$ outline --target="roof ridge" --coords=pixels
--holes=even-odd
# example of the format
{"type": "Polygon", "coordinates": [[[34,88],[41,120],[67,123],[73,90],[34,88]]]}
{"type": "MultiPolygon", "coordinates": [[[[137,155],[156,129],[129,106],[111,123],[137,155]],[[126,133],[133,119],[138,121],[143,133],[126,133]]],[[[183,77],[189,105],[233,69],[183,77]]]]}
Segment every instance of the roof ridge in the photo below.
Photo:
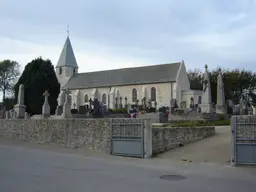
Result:
{"type": "Polygon", "coordinates": [[[129,69],[144,68],[153,67],[160,66],[158,67],[165,65],[171,65],[180,64],[183,62],[175,62],[173,63],[156,64],[143,66],[131,67],[120,68],[116,69],[111,69],[96,71],[86,72],[78,73],[78,75],[81,74],[96,73],[103,72],[112,71],[116,71],[129,69]]]}

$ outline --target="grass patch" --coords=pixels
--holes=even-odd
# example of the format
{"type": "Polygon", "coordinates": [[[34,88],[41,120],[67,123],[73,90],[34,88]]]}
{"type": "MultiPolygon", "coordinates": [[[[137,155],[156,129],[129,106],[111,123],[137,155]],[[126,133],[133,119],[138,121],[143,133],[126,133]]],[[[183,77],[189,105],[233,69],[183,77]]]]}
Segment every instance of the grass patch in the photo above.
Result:
{"type": "Polygon", "coordinates": [[[187,122],[189,121],[171,123],[167,124],[159,125],[154,125],[151,127],[160,127],[167,128],[184,127],[193,127],[210,126],[223,126],[230,125],[230,120],[218,120],[216,121],[191,121],[187,122]]]}

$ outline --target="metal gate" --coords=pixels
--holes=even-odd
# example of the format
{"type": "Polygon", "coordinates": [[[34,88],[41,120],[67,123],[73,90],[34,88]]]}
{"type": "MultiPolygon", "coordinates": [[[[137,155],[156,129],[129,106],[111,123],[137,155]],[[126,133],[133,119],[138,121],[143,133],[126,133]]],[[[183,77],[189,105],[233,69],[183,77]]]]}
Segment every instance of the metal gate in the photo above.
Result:
{"type": "Polygon", "coordinates": [[[111,135],[111,154],[113,155],[122,156],[139,157],[143,158],[144,156],[144,133],[145,125],[143,119],[130,119],[126,118],[118,119],[120,118],[110,119],[111,135]]]}
{"type": "Polygon", "coordinates": [[[233,116],[231,121],[232,135],[232,144],[233,148],[232,153],[232,163],[236,165],[237,164],[256,165],[256,116],[233,116]]]}

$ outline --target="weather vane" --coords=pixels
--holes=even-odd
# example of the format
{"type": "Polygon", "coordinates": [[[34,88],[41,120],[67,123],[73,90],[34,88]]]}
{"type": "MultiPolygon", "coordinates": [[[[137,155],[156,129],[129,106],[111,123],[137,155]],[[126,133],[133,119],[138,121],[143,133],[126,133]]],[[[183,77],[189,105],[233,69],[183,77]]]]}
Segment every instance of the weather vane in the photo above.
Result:
{"type": "Polygon", "coordinates": [[[69,25],[67,25],[67,36],[69,36],[69,25]]]}

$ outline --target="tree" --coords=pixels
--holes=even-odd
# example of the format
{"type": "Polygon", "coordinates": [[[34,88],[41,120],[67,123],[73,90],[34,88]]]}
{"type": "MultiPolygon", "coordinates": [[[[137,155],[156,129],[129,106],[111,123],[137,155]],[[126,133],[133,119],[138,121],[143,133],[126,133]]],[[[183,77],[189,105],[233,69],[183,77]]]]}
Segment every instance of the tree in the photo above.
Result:
{"type": "MultiPolygon", "coordinates": [[[[255,102],[256,104],[256,96],[253,92],[256,88],[256,73],[253,72],[249,70],[241,69],[243,70],[237,69],[224,69],[223,71],[222,69],[224,87],[225,97],[226,100],[231,100],[235,102],[235,103],[239,103],[239,98],[240,100],[241,95],[245,95],[247,92],[246,96],[250,98],[254,104],[255,102]]],[[[193,70],[195,71],[190,70],[188,71],[188,75],[190,79],[191,87],[192,90],[202,90],[202,82],[203,74],[199,69],[193,70]]],[[[215,69],[209,72],[211,84],[211,88],[212,100],[215,104],[217,100],[217,86],[218,68],[215,69]]]]}
{"type": "Polygon", "coordinates": [[[188,77],[190,81],[190,86],[192,90],[202,90],[203,88],[202,82],[203,76],[203,74],[200,69],[195,69],[192,71],[193,70],[188,70],[188,77]]]}
{"type": "Polygon", "coordinates": [[[20,65],[15,61],[8,60],[4,60],[0,62],[0,90],[2,91],[3,95],[3,103],[5,107],[5,105],[6,95],[11,94],[12,94],[13,89],[17,79],[20,74],[20,65]]]}
{"type": "Polygon", "coordinates": [[[32,115],[37,114],[42,114],[42,106],[44,102],[43,91],[48,90],[50,94],[49,99],[49,103],[51,110],[51,114],[54,114],[57,106],[57,100],[60,90],[60,85],[58,81],[55,73],[54,68],[50,60],[44,60],[40,57],[31,61],[31,62],[27,64],[24,70],[15,87],[15,99],[17,100],[19,85],[22,84],[24,85],[24,102],[26,106],[26,111],[32,115]]]}

